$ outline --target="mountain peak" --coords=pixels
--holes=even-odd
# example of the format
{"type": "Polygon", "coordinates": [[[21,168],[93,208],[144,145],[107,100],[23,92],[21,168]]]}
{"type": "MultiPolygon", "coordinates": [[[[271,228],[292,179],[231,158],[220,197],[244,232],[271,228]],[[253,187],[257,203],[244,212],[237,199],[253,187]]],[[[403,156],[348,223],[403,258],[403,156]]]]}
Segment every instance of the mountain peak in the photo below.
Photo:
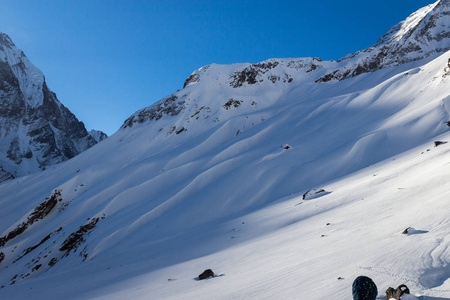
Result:
{"type": "Polygon", "coordinates": [[[450,24],[450,0],[441,0],[420,9],[412,14],[405,20],[392,27],[386,34],[381,37],[375,45],[367,49],[346,56],[338,61],[340,64],[338,68],[318,79],[317,82],[326,82],[332,80],[342,80],[356,76],[363,73],[373,72],[383,68],[404,64],[425,59],[430,60],[437,57],[450,49],[450,30],[448,24],[450,24]]]}
{"type": "Polygon", "coordinates": [[[450,38],[450,32],[447,25],[450,17],[450,0],[441,0],[420,9],[411,15],[405,20],[392,27],[375,45],[375,47],[394,43],[408,43],[423,44],[435,41],[439,42],[446,38],[450,38]]]}
{"type": "Polygon", "coordinates": [[[97,143],[94,138],[89,135],[84,126],[66,107],[60,103],[55,94],[48,88],[43,73],[28,60],[23,51],[17,48],[8,35],[0,32],[0,137],[0,181],[43,169],[50,165],[64,161],[76,155],[97,143]]]}
{"type": "Polygon", "coordinates": [[[5,46],[11,47],[15,47],[14,43],[13,42],[9,36],[7,34],[0,32],[0,47],[5,46]]]}

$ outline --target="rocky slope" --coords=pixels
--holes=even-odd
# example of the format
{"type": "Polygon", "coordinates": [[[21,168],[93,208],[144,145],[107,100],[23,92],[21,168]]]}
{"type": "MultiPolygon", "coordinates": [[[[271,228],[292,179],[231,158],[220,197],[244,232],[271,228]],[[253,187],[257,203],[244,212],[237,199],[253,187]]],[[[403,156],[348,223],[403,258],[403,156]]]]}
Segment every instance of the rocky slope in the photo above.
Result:
{"type": "Polygon", "coordinates": [[[47,86],[44,75],[30,62],[22,51],[16,47],[12,41],[6,34],[0,33],[0,164],[1,168],[0,180],[11,178],[42,170],[51,165],[65,161],[73,157],[96,144],[97,140],[88,133],[82,123],[58,100],[56,96],[47,86]]]}

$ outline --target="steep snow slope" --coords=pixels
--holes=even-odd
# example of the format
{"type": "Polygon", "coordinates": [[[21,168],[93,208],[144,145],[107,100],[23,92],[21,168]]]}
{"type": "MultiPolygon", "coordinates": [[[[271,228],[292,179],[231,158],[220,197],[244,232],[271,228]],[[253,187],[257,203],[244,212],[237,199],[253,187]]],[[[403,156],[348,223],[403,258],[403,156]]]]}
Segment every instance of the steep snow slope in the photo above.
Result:
{"type": "MultiPolygon", "coordinates": [[[[287,299],[301,292],[315,299],[323,299],[324,293],[335,293],[341,300],[352,276],[364,273],[374,276],[381,286],[405,280],[417,290],[430,295],[445,296],[449,288],[446,281],[448,257],[439,251],[449,246],[445,236],[441,236],[446,223],[446,201],[447,143],[432,150],[436,174],[420,175],[430,167],[423,160],[432,156],[423,147],[406,155],[400,167],[394,167],[388,162],[347,182],[325,183],[427,142],[431,150],[434,137],[448,131],[448,59],[450,52],[427,64],[395,75],[391,68],[325,86],[312,93],[314,86],[295,86],[270,106],[252,112],[252,105],[226,108],[209,117],[212,125],[201,130],[206,123],[197,126],[185,109],[175,125],[172,117],[164,115],[156,122],[135,123],[71,160],[39,174],[4,183],[0,190],[3,257],[0,267],[1,294],[25,298],[32,292],[35,298],[55,299],[67,296],[82,298],[114,292],[113,283],[129,297],[145,286],[159,297],[189,298],[212,286],[221,290],[217,297],[270,298],[278,294],[287,299]],[[209,285],[191,280],[208,266],[226,274],[209,285]],[[322,198],[330,201],[301,203],[301,195],[309,189],[322,187],[331,193],[322,198]],[[402,249],[399,253],[391,244],[399,238],[395,234],[409,226],[429,233],[401,240],[402,249]],[[409,171],[409,163],[418,170],[403,180],[401,174],[409,171]],[[402,201],[394,201],[407,186],[411,188],[402,201]],[[147,277],[127,283],[117,283],[143,274],[147,277]],[[177,133],[169,128],[186,125],[185,131],[177,133]],[[318,281],[318,274],[329,274],[329,281],[318,281]],[[336,227],[325,228],[324,221],[337,223],[336,227]],[[430,194],[427,205],[421,206],[425,194],[430,194]],[[62,191],[46,201],[52,190],[62,191]],[[228,112],[231,116],[227,122],[220,121],[228,112]],[[374,194],[373,201],[358,201],[374,194]],[[318,223],[325,237],[317,236],[318,223]],[[178,279],[180,285],[169,282],[169,278],[178,279]],[[347,278],[345,282],[335,281],[338,276],[347,278]],[[412,209],[410,213],[401,214],[401,209],[412,209]],[[298,243],[294,248],[293,237],[298,235],[298,243]],[[395,175],[373,176],[376,172],[395,175]],[[93,290],[108,285],[98,294],[93,290]],[[432,208],[433,219],[425,212],[432,208]],[[247,285],[242,279],[242,274],[247,274],[247,285]],[[411,241],[422,238],[415,247],[411,241]],[[312,292],[318,285],[323,288],[318,292],[312,292]],[[437,247],[437,252],[426,252],[437,247]]],[[[195,92],[191,85],[179,93],[195,92]]],[[[264,90],[259,99],[265,105],[264,90]]]]}
{"type": "MultiPolygon", "coordinates": [[[[130,262],[127,266],[111,262],[96,274],[98,285],[93,290],[77,296],[83,298],[126,299],[322,299],[350,299],[352,281],[361,274],[372,277],[378,286],[379,299],[385,299],[384,292],[389,286],[396,287],[403,283],[409,285],[412,295],[401,299],[422,299],[437,300],[450,299],[450,258],[448,229],[450,225],[448,214],[450,185],[447,179],[450,169],[450,145],[446,144],[435,148],[431,139],[425,144],[339,180],[321,185],[329,193],[314,199],[303,200],[300,193],[277,199],[274,204],[258,211],[194,230],[174,244],[155,251],[165,243],[159,240],[148,247],[148,259],[144,265],[130,262]],[[207,268],[211,268],[220,276],[203,282],[197,281],[193,278],[207,268]],[[133,270],[133,276],[122,281],[106,270],[111,265],[116,265],[116,272],[133,270]],[[408,234],[401,234],[409,226],[408,234]],[[158,261],[163,267],[155,266],[158,261]]],[[[437,138],[449,141],[450,134],[446,133],[437,138]]]]}
{"type": "Polygon", "coordinates": [[[0,33],[0,182],[11,178],[28,174],[66,160],[98,143],[86,130],[83,123],[79,121],[66,107],[60,103],[56,96],[47,86],[44,76],[41,71],[32,64],[21,50],[17,48],[9,37],[5,33],[0,33]]]}

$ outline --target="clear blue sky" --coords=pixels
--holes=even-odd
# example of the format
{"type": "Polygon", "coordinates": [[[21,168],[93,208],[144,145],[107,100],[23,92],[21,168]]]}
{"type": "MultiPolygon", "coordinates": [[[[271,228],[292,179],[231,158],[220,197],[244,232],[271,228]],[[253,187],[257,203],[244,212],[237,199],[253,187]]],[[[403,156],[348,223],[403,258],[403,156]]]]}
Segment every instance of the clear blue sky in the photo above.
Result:
{"type": "Polygon", "coordinates": [[[382,0],[378,1],[334,0],[285,1],[249,0],[149,0],[145,1],[131,0],[0,0],[0,31],[8,34],[15,43],[46,76],[47,84],[57,95],[60,101],[66,106],[90,129],[100,129],[110,135],[120,127],[124,120],[136,111],[149,105],[182,87],[185,79],[195,70],[202,66],[212,63],[226,64],[244,62],[254,63],[271,58],[316,56],[325,59],[337,59],[345,55],[371,46],[392,26],[401,21],[418,9],[434,2],[434,0],[382,0]]]}

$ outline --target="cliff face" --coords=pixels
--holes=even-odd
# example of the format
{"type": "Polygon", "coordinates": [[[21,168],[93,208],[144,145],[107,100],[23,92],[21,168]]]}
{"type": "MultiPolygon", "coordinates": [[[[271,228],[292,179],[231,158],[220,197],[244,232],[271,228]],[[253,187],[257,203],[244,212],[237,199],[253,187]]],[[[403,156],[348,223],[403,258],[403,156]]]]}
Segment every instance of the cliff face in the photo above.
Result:
{"type": "Polygon", "coordinates": [[[71,158],[98,143],[87,131],[83,123],[78,120],[57,98],[55,94],[47,86],[44,75],[30,62],[22,51],[16,47],[12,41],[6,34],[0,33],[0,164],[2,168],[2,180],[27,174],[71,158]]]}

